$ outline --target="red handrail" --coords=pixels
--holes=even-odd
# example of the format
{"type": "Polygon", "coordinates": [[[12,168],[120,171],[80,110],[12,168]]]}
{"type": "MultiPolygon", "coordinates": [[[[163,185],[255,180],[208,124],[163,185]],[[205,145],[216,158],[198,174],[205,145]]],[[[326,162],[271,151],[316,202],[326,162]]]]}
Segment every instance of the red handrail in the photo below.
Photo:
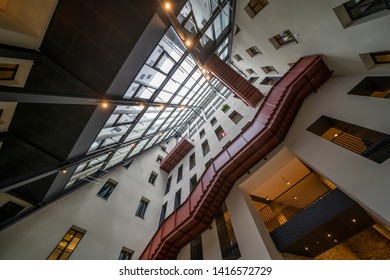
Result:
{"type": "Polygon", "coordinates": [[[210,165],[203,173],[197,185],[186,200],[163,222],[141,255],[139,259],[174,259],[182,248],[196,236],[206,230],[214,219],[216,212],[221,206],[235,182],[260,160],[270,152],[282,142],[293,122],[298,111],[306,96],[320,87],[331,75],[330,71],[322,60],[322,56],[309,56],[302,58],[277,82],[264,101],[249,126],[244,130],[223,150],[216,156],[210,165]]]}

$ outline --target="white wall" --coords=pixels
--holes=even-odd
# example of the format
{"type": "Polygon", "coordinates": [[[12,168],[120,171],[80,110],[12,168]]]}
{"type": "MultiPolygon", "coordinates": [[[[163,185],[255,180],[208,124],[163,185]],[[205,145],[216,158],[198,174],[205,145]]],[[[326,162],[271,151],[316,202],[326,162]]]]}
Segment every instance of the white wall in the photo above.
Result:
{"type": "Polygon", "coordinates": [[[89,184],[60,200],[48,206],[19,222],[0,232],[0,259],[46,259],[54,248],[71,226],[75,225],[87,231],[83,238],[69,259],[117,259],[123,246],[135,251],[133,259],[137,259],[156,230],[162,203],[162,197],[166,178],[162,175],[158,175],[155,186],[147,182],[151,172],[159,170],[159,164],[155,161],[160,151],[159,147],[146,153],[143,158],[134,162],[129,169],[122,168],[103,178],[100,184],[89,184]],[[95,196],[109,177],[113,179],[119,183],[107,201],[95,196]],[[142,197],[150,199],[144,219],[135,216],[139,202],[142,197]]]}

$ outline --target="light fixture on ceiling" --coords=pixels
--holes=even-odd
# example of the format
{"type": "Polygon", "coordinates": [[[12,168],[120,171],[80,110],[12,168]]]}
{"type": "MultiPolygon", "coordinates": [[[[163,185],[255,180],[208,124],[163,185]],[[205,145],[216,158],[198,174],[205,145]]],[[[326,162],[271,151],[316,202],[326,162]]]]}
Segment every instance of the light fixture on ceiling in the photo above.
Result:
{"type": "Polygon", "coordinates": [[[328,232],[327,237],[331,237],[331,234],[329,233],[328,232]]]}
{"type": "Polygon", "coordinates": [[[192,43],[193,42],[189,39],[186,39],[185,42],[185,44],[187,47],[191,47],[192,43]]]}
{"type": "Polygon", "coordinates": [[[305,250],[308,251],[309,249],[309,247],[305,247],[305,250]]]}
{"type": "Polygon", "coordinates": [[[357,221],[357,220],[353,218],[352,221],[354,223],[358,222],[357,221]]]}
{"type": "Polygon", "coordinates": [[[68,173],[67,172],[67,169],[63,169],[62,172],[64,174],[68,173]]]}
{"type": "Polygon", "coordinates": [[[108,103],[104,101],[104,102],[101,103],[101,106],[104,108],[108,108],[109,103],[108,105],[108,103]]]}
{"type": "Polygon", "coordinates": [[[171,2],[167,1],[165,1],[164,6],[165,10],[169,10],[167,11],[171,10],[172,6],[171,2]]]}

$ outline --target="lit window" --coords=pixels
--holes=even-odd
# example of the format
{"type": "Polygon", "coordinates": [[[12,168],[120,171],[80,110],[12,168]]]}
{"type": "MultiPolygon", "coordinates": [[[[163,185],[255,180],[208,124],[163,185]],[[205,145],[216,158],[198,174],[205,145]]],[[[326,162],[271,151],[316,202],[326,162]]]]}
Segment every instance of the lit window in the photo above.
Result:
{"type": "Polygon", "coordinates": [[[210,148],[207,140],[202,143],[202,147],[203,155],[205,156],[210,150],[210,148]]]}
{"type": "Polygon", "coordinates": [[[189,162],[190,166],[189,165],[190,171],[194,166],[195,168],[196,163],[195,154],[195,152],[191,154],[189,158],[189,162]]]}
{"type": "Polygon", "coordinates": [[[123,247],[118,258],[118,260],[131,260],[134,253],[134,251],[125,247],[123,247]]]}
{"type": "Polygon", "coordinates": [[[259,49],[255,46],[254,46],[250,48],[249,48],[246,50],[248,54],[252,57],[253,57],[258,54],[262,54],[259,49]]]}
{"type": "Polygon", "coordinates": [[[226,134],[222,128],[221,126],[218,126],[216,130],[215,129],[215,133],[219,141],[225,137],[226,135],[226,134]]]}
{"type": "Polygon", "coordinates": [[[175,193],[175,197],[174,210],[175,210],[180,206],[181,202],[181,189],[180,189],[175,193]]]}
{"type": "Polygon", "coordinates": [[[335,119],[324,116],[322,116],[307,129],[309,131],[329,141],[353,152],[369,159],[377,163],[382,163],[390,157],[390,135],[369,129],[335,119]]]}
{"type": "Polygon", "coordinates": [[[116,186],[118,183],[115,181],[111,179],[109,179],[103,186],[97,194],[97,196],[103,199],[107,200],[114,190],[116,186]]]}
{"type": "Polygon", "coordinates": [[[86,230],[80,228],[73,225],[58,244],[51,254],[49,255],[47,259],[50,260],[66,260],[68,259],[86,232],[86,230]]]}
{"type": "Polygon", "coordinates": [[[170,190],[171,183],[172,179],[172,176],[170,176],[167,181],[166,187],[165,190],[165,196],[170,190]]]}
{"type": "Polygon", "coordinates": [[[382,98],[390,98],[390,77],[383,76],[375,77],[371,76],[365,78],[357,85],[350,91],[349,90],[348,94],[364,96],[368,96],[382,98]]]}
{"type": "Polygon", "coordinates": [[[149,200],[143,197],[142,198],[140,201],[135,215],[141,218],[144,218],[145,213],[148,205],[149,204],[149,200]]]}
{"type": "Polygon", "coordinates": [[[286,30],[286,31],[280,33],[269,39],[270,41],[274,46],[277,49],[282,46],[290,43],[294,42],[298,43],[293,35],[290,30],[286,30]]]}
{"type": "Polygon", "coordinates": [[[242,115],[235,111],[233,111],[229,116],[229,117],[236,125],[243,117],[242,115]]]}
{"type": "Polygon", "coordinates": [[[14,80],[16,75],[17,70],[19,66],[19,65],[14,64],[10,64],[0,63],[0,80],[14,80]]]}
{"type": "Polygon", "coordinates": [[[152,184],[153,186],[155,183],[156,179],[158,175],[156,172],[152,171],[149,178],[148,182],[152,184]]]}
{"type": "Polygon", "coordinates": [[[266,0],[250,0],[248,4],[245,8],[244,10],[246,11],[248,15],[252,18],[260,12],[268,3],[266,0]]]}
{"type": "Polygon", "coordinates": [[[183,173],[183,165],[182,165],[178,168],[177,183],[182,179],[183,173]]]}
{"type": "Polygon", "coordinates": [[[381,64],[390,63],[390,50],[388,50],[384,51],[371,53],[370,54],[375,64],[381,64]]]}

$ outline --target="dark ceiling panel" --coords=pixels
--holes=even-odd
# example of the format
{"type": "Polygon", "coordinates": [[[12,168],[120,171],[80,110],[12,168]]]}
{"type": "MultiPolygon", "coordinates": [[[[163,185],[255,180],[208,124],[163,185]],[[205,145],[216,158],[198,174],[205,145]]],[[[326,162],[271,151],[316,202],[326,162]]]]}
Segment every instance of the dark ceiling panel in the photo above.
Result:
{"type": "Polygon", "coordinates": [[[27,104],[19,103],[15,111],[9,130],[20,138],[60,161],[66,161],[68,156],[77,140],[94,111],[95,106],[70,105],[50,104],[27,104]]]}

